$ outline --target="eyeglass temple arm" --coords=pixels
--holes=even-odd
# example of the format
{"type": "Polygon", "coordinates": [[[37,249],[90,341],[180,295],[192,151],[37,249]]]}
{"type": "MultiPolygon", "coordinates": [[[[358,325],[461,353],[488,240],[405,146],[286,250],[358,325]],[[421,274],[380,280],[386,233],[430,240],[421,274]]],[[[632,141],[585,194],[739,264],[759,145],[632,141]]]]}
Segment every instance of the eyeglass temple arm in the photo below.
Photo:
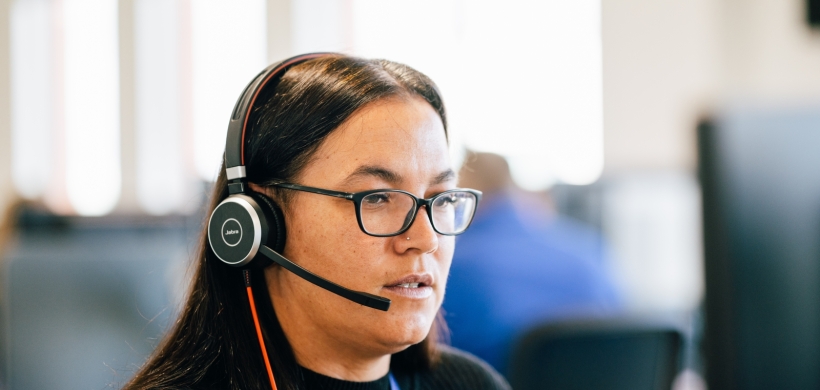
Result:
{"type": "Polygon", "coordinates": [[[280,255],[280,254],[263,245],[258,249],[261,254],[307,281],[342,297],[365,306],[382,311],[387,311],[392,301],[386,298],[363,292],[351,290],[329,281],[319,276],[314,274],[280,255]]]}
{"type": "Polygon", "coordinates": [[[336,197],[348,199],[352,199],[353,194],[344,192],[329,190],[306,186],[288,183],[273,183],[272,186],[290,189],[307,192],[336,197]]]}

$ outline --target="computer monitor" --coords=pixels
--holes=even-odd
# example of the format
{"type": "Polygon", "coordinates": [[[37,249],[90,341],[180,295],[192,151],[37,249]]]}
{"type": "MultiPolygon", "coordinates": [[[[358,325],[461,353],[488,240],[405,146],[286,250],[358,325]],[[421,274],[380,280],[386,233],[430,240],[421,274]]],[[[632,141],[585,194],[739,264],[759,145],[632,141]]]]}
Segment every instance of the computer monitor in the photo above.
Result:
{"type": "Polygon", "coordinates": [[[806,11],[807,21],[811,27],[816,28],[820,28],[820,0],[806,0],[806,11]]]}
{"type": "Polygon", "coordinates": [[[699,167],[703,192],[703,209],[706,289],[705,310],[706,320],[704,350],[707,382],[710,390],[739,389],[820,389],[820,108],[784,110],[733,109],[699,126],[699,167]]]}
{"type": "Polygon", "coordinates": [[[672,318],[614,318],[558,321],[544,324],[529,330],[517,341],[513,349],[508,379],[515,390],[555,389],[570,390],[602,389],[615,390],[667,390],[672,388],[673,380],[680,369],[683,338],[680,324],[672,318]]]}

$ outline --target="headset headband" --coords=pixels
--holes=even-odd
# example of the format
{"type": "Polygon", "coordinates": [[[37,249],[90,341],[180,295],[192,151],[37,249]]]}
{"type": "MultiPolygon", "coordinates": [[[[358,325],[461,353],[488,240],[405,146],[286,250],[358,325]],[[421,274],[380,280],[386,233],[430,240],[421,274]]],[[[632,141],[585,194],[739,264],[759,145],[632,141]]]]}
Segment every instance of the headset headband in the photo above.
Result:
{"type": "MultiPolygon", "coordinates": [[[[313,59],[333,55],[332,53],[312,53],[293,57],[279,63],[271,65],[258,74],[245,89],[236,104],[232,114],[228,129],[225,152],[226,174],[229,181],[245,179],[246,175],[244,149],[244,141],[247,122],[252,108],[261,90],[270,82],[281,77],[288,69],[298,64],[313,59]]],[[[244,186],[239,185],[239,192],[244,192],[244,186]]]]}

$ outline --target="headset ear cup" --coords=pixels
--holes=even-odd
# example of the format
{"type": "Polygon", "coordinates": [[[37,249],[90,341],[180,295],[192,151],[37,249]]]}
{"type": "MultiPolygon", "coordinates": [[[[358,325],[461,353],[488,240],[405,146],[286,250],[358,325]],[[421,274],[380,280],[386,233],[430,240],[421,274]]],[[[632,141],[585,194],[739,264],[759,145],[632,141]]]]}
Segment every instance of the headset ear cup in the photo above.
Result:
{"type": "Polygon", "coordinates": [[[284,215],[280,207],[270,198],[262,194],[254,193],[252,196],[262,208],[268,222],[268,234],[266,240],[266,246],[281,254],[284,248],[286,239],[286,231],[284,215]]]}

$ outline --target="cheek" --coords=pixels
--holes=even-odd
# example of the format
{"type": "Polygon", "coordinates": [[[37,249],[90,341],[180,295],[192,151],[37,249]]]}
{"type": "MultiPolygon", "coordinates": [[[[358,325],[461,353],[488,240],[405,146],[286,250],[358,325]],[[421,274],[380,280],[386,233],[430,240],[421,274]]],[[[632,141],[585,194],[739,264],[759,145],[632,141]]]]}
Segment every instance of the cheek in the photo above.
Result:
{"type": "Polygon", "coordinates": [[[455,247],[455,236],[440,236],[439,240],[439,244],[438,251],[443,262],[447,264],[448,269],[452,261],[453,256],[455,247]]]}
{"type": "Polygon", "coordinates": [[[345,231],[339,231],[335,246],[328,251],[328,256],[333,257],[329,261],[345,269],[348,274],[348,287],[368,291],[382,284],[387,271],[380,267],[382,260],[388,257],[389,243],[388,239],[369,236],[365,234],[355,224],[345,231]]]}
{"type": "Polygon", "coordinates": [[[312,204],[311,199],[299,199],[299,201],[292,201],[288,210],[285,214],[287,231],[285,254],[292,260],[305,266],[311,266],[311,259],[315,258],[317,251],[332,243],[327,241],[337,238],[334,232],[341,216],[333,210],[318,204],[312,204]]]}
{"type": "Polygon", "coordinates": [[[352,203],[347,204],[341,203],[333,204],[323,199],[312,203],[302,202],[293,205],[292,212],[287,216],[288,234],[285,252],[295,261],[312,271],[325,275],[332,276],[333,281],[354,289],[358,285],[364,286],[360,276],[365,274],[373,260],[385,251],[385,240],[365,235],[359,228],[352,203]]]}
{"type": "MultiPolygon", "coordinates": [[[[455,247],[455,237],[451,236],[440,236],[438,249],[435,256],[439,270],[441,283],[439,285],[440,294],[439,299],[443,301],[443,295],[451,266],[455,247]]],[[[441,304],[440,300],[439,304],[441,304]]]]}
{"type": "Polygon", "coordinates": [[[299,195],[298,200],[294,199],[286,212],[287,244],[295,250],[297,245],[310,244],[307,246],[317,249],[332,245],[334,240],[339,240],[342,234],[356,224],[354,211],[351,203],[349,211],[344,204],[333,204],[332,200],[319,198],[314,200],[312,196],[299,195]],[[353,220],[351,224],[349,219],[353,220]]]}

